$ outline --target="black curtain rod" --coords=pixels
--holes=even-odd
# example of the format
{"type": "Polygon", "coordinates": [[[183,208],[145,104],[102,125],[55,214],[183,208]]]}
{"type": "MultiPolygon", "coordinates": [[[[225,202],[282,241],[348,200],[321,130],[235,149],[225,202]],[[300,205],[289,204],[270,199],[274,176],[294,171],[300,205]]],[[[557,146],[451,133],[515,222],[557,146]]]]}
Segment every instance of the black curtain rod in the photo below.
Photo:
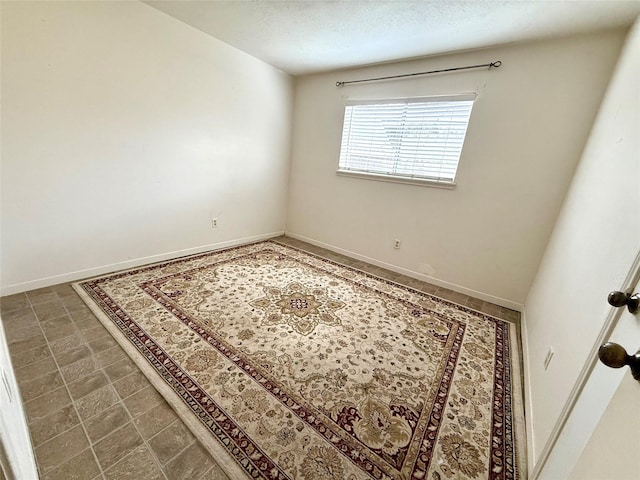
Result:
{"type": "Polygon", "coordinates": [[[336,87],[340,87],[349,84],[377,81],[391,79],[408,77],[432,74],[440,73],[463,70],[474,69],[486,67],[490,69],[493,67],[498,69],[501,65],[503,63],[499,60],[486,64],[451,68],[431,71],[406,74],[374,78],[349,81],[336,81],[336,87]]]}

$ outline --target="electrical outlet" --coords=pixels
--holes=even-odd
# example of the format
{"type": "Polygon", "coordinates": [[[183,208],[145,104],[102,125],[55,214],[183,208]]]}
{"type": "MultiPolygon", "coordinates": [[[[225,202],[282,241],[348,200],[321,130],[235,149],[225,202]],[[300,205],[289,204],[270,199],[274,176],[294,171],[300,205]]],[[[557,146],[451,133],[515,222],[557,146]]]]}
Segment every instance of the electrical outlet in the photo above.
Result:
{"type": "Polygon", "coordinates": [[[213,228],[217,228],[218,226],[218,219],[216,218],[212,218],[211,223],[211,227],[213,228]]]}
{"type": "Polygon", "coordinates": [[[395,239],[394,242],[394,249],[400,249],[401,245],[401,240],[397,239],[395,239]]]}
{"type": "Polygon", "coordinates": [[[544,362],[544,369],[547,370],[554,354],[554,351],[552,347],[549,347],[549,349],[545,357],[544,362]]]}

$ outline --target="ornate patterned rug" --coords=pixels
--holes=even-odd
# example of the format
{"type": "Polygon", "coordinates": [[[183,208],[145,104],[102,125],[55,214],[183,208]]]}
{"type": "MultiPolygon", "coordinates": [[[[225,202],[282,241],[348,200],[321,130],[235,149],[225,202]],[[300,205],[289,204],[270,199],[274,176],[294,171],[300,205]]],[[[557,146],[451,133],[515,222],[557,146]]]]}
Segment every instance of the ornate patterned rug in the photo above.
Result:
{"type": "Polygon", "coordinates": [[[167,262],[97,278],[73,285],[91,308],[216,459],[232,479],[248,478],[321,480],[390,479],[512,479],[524,478],[524,440],[515,325],[273,241],[267,241],[167,262]]]}

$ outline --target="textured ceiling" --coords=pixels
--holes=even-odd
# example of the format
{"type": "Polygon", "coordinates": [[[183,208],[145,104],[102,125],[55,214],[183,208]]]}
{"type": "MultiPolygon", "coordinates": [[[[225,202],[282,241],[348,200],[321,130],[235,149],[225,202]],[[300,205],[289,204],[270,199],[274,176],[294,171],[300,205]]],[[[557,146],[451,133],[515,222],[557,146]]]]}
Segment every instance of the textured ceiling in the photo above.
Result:
{"type": "Polygon", "coordinates": [[[630,25],[640,12],[640,1],[567,1],[529,0],[509,1],[487,0],[468,1],[364,0],[324,0],[168,1],[145,1],[155,8],[293,75],[299,75],[342,68],[528,40],[548,38],[608,28],[630,25]]]}

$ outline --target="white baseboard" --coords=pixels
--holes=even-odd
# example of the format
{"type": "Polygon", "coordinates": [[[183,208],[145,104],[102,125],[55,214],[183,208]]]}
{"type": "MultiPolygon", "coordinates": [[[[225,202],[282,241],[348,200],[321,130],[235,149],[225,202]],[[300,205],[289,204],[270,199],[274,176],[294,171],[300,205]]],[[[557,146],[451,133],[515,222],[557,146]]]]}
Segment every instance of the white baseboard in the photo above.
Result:
{"type": "Polygon", "coordinates": [[[332,245],[287,231],[285,231],[285,235],[347,256],[362,261],[423,281],[467,295],[517,311],[522,311],[523,305],[515,302],[449,282],[411,270],[391,264],[332,245]]]}
{"type": "Polygon", "coordinates": [[[80,280],[84,278],[92,277],[122,270],[128,269],[199,253],[250,243],[275,237],[282,235],[284,231],[278,231],[269,233],[190,248],[114,263],[66,273],[15,284],[9,285],[0,289],[0,296],[4,296],[63,283],[80,280]]]}

